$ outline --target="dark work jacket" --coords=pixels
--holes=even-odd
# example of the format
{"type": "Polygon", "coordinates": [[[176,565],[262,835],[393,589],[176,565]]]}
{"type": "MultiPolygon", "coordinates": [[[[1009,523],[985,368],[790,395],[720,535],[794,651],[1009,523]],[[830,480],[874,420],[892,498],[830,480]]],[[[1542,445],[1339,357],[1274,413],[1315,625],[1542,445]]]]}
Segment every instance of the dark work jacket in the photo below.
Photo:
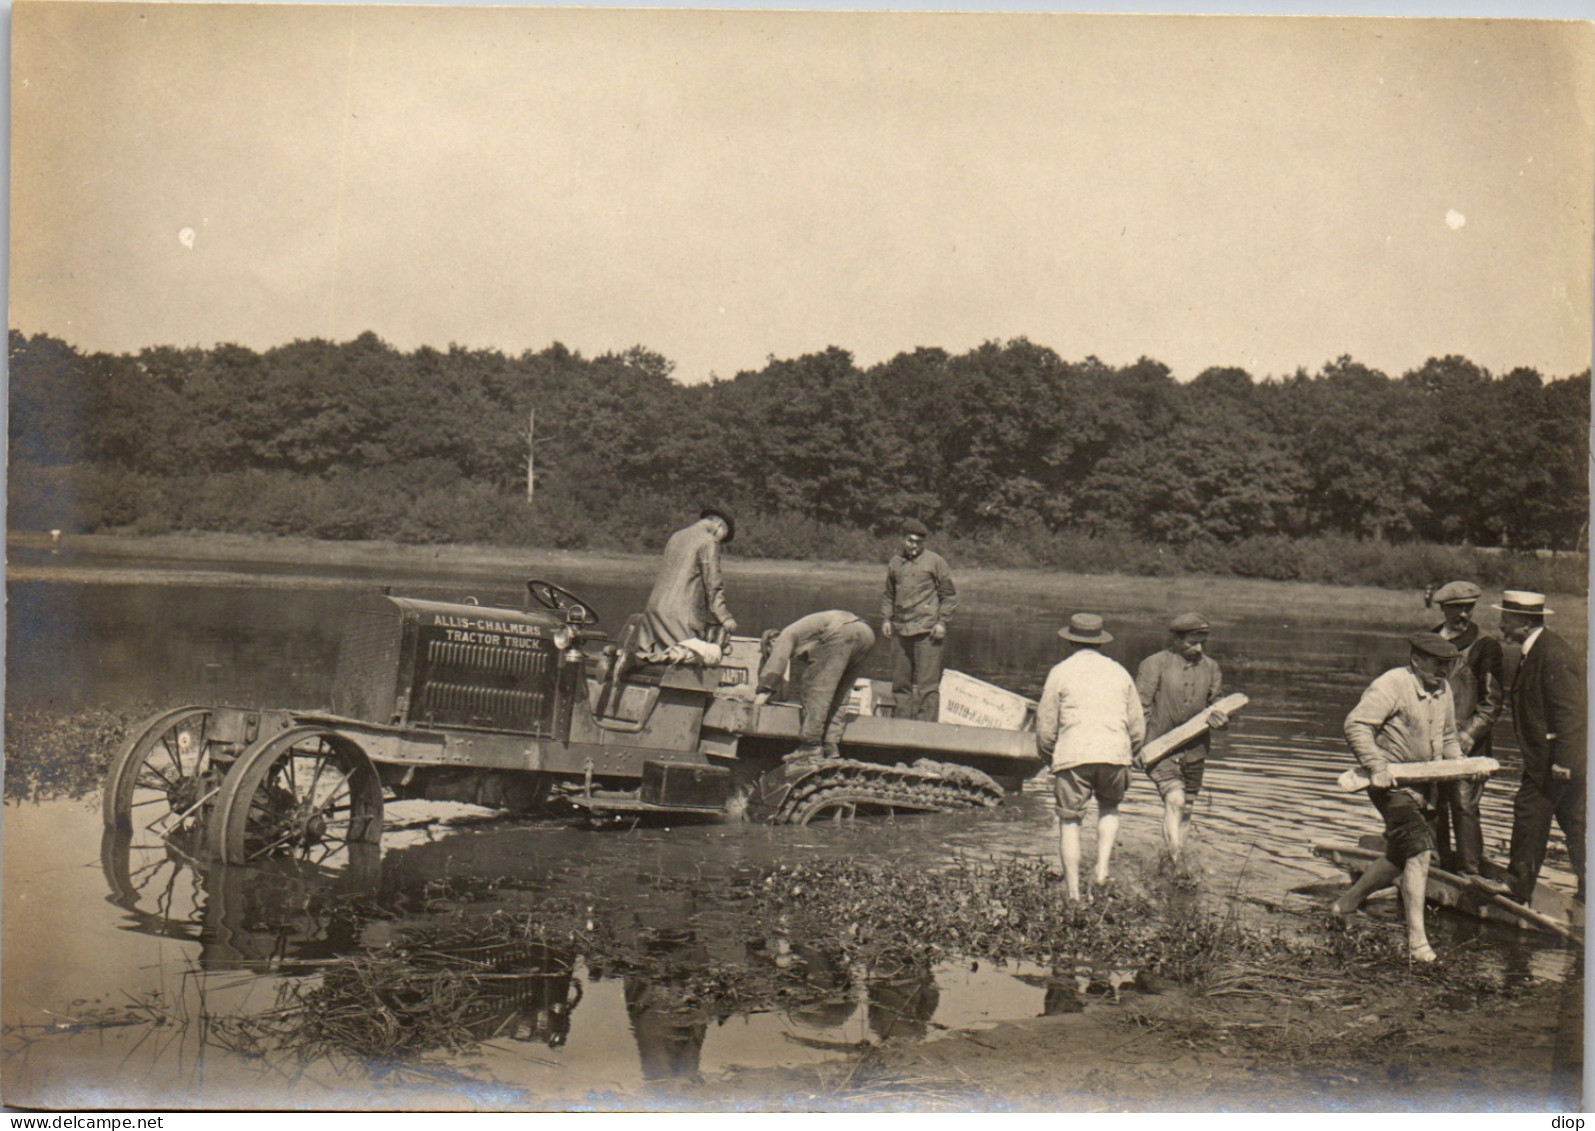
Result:
{"type": "MultiPolygon", "coordinates": [[[[1451,640],[1460,653],[1455,669],[1447,679],[1453,694],[1458,734],[1468,734],[1474,743],[1470,754],[1481,757],[1492,754],[1492,729],[1505,707],[1503,648],[1498,640],[1480,630],[1477,624],[1471,623],[1462,635],[1451,640]]],[[[1443,623],[1432,630],[1438,635],[1444,627],[1443,623]]]]}
{"type": "Polygon", "coordinates": [[[1549,778],[1552,765],[1568,767],[1576,778],[1586,773],[1587,702],[1585,681],[1579,658],[1564,640],[1547,629],[1542,631],[1522,661],[1509,696],[1526,777],[1542,786],[1549,778]]]}

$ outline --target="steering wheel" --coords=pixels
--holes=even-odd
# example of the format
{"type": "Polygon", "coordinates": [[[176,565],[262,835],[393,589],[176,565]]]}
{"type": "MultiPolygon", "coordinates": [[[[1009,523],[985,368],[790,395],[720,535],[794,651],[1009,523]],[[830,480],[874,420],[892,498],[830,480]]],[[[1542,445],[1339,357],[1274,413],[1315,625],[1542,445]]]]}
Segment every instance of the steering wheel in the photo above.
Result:
{"type": "Polygon", "coordinates": [[[589,604],[569,591],[546,581],[533,579],[526,582],[528,593],[531,599],[544,608],[559,613],[569,625],[596,626],[600,620],[589,604]]]}

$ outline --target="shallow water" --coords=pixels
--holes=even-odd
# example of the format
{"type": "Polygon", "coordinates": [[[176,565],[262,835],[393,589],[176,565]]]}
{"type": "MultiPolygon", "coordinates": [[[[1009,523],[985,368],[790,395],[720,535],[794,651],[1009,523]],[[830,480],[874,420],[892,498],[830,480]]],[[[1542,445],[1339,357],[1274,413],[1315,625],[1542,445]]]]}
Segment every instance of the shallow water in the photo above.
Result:
{"type": "MultiPolygon", "coordinates": [[[[1039,970],[947,963],[914,985],[880,983],[888,1008],[862,990],[838,992],[786,1011],[698,1019],[683,1010],[669,988],[591,968],[572,955],[559,1009],[506,1006],[502,1031],[476,1056],[442,1062],[505,1086],[388,1078],[375,1092],[317,1063],[288,1084],[276,1068],[204,1045],[200,1016],[269,1008],[281,979],[312,973],[320,962],[386,941],[395,924],[525,905],[538,894],[600,892],[635,908],[635,928],[689,936],[705,962],[760,962],[782,940],[744,940],[717,930],[716,885],[743,871],[788,862],[880,856],[923,868],[1052,852],[1054,820],[1037,783],[990,813],[781,828],[735,823],[600,832],[553,821],[479,821],[480,811],[412,803],[391,806],[381,862],[356,894],[382,905],[383,916],[352,919],[332,912],[341,893],[245,868],[201,873],[167,852],[122,855],[102,841],[97,798],[7,805],[5,813],[4,1070],[8,1097],[103,1095],[112,1106],[240,1103],[387,1106],[568,1103],[637,1090],[655,1077],[824,1060],[883,1034],[933,1039],[946,1030],[1044,1012],[1046,992],[1039,970]],[[71,1033],[73,1016],[158,991],[180,1022],[155,1033],[136,1027],[71,1033]]],[[[1108,651],[1130,667],[1161,644],[1161,622],[1176,604],[1202,603],[1229,689],[1246,691],[1253,703],[1215,747],[1197,813],[1195,846],[1209,903],[1239,900],[1247,913],[1295,930],[1341,878],[1311,854],[1312,843],[1378,832],[1378,817],[1361,797],[1336,792],[1332,779],[1349,765],[1339,723],[1371,676],[1402,660],[1401,636],[1430,620],[1417,599],[1403,624],[1364,614],[1312,619],[1227,596],[1225,583],[1115,581],[1095,591],[1089,581],[967,601],[949,643],[949,667],[1034,695],[1057,653],[1054,628],[1070,610],[1102,611],[1118,638],[1108,651]]],[[[389,581],[406,594],[517,603],[517,589],[472,579],[277,570],[250,579],[185,563],[169,584],[94,582],[96,563],[78,562],[84,581],[11,583],[7,687],[11,707],[164,706],[188,702],[317,708],[330,682],[342,612],[354,591],[389,581]]],[[[746,632],[779,625],[819,607],[873,611],[875,587],[805,580],[740,585],[732,601],[746,632]]],[[[1499,953],[1505,973],[1560,977],[1574,954],[1539,937],[1435,914],[1437,944],[1479,943],[1499,953]]],[[[1150,874],[1159,848],[1157,793],[1143,779],[1127,798],[1119,868],[1150,874]]],[[[1508,837],[1515,748],[1504,725],[1496,749],[1507,768],[1485,793],[1486,844],[1501,857],[1508,837]]],[[[590,599],[611,626],[642,604],[650,578],[598,585],[552,577],[590,599]]],[[[1571,887],[1558,839],[1546,882],[1571,887]]]]}

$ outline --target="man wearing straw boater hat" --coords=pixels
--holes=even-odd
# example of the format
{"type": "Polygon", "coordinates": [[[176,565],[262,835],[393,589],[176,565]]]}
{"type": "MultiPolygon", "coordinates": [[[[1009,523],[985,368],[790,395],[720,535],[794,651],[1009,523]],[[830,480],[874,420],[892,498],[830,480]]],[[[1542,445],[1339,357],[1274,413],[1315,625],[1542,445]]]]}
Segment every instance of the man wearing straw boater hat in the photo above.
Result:
{"type": "MultiPolygon", "coordinates": [[[[1442,586],[1432,597],[1445,619],[1431,630],[1451,642],[1460,653],[1446,678],[1452,692],[1459,742],[1464,756],[1489,757],[1493,755],[1492,730],[1505,705],[1503,651],[1499,641],[1482,631],[1473,618],[1473,610],[1483,591],[1470,581],[1452,581],[1442,586]]],[[[1483,848],[1480,803],[1487,779],[1462,779],[1441,784],[1436,834],[1441,866],[1471,878],[1480,876],[1483,848]],[[1455,851],[1450,848],[1454,833],[1455,851]]]]}
{"type": "Polygon", "coordinates": [[[1561,827],[1577,882],[1576,900],[1582,903],[1585,897],[1586,759],[1587,711],[1585,678],[1577,654],[1560,636],[1545,627],[1545,618],[1554,611],[1546,607],[1543,593],[1506,590],[1499,605],[1503,638],[1521,647],[1522,659],[1508,697],[1523,761],[1521,781],[1515,798],[1509,869],[1512,894],[1520,902],[1530,902],[1545,857],[1553,818],[1561,827]]]}
{"type": "Polygon", "coordinates": [[[1436,784],[1395,782],[1390,765],[1462,758],[1451,691],[1446,677],[1459,652],[1454,644],[1435,633],[1419,632],[1408,638],[1409,654],[1407,665],[1387,671],[1373,681],[1344,722],[1344,734],[1351,751],[1370,776],[1368,796],[1385,821],[1386,855],[1372,864],[1334,903],[1331,912],[1345,921],[1369,895],[1397,880],[1400,885],[1411,959],[1431,964],[1437,957],[1426,936],[1424,913],[1429,869],[1437,848],[1434,833],[1436,784]]]}
{"type": "Polygon", "coordinates": [[[1129,768],[1145,737],[1145,723],[1139,695],[1130,673],[1099,650],[1113,639],[1099,615],[1076,613],[1058,635],[1070,644],[1071,654],[1049,672],[1035,713],[1039,753],[1051,761],[1060,826],[1060,855],[1069,897],[1079,901],[1080,827],[1088,801],[1096,796],[1099,819],[1095,883],[1099,888],[1105,884],[1119,823],[1118,808],[1129,786],[1129,768]]]}

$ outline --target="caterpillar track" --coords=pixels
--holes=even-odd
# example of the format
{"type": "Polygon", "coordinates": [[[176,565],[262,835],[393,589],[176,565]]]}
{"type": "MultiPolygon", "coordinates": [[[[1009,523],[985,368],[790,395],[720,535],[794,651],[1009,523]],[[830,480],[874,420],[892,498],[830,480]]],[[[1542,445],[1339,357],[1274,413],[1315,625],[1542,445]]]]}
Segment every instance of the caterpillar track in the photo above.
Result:
{"type": "Polygon", "coordinates": [[[811,758],[788,763],[764,775],[758,784],[752,807],[773,823],[804,825],[825,814],[846,815],[874,812],[953,812],[994,807],[1002,803],[1005,791],[989,775],[969,767],[920,759],[911,766],[882,764],[848,759],[811,758]]]}

